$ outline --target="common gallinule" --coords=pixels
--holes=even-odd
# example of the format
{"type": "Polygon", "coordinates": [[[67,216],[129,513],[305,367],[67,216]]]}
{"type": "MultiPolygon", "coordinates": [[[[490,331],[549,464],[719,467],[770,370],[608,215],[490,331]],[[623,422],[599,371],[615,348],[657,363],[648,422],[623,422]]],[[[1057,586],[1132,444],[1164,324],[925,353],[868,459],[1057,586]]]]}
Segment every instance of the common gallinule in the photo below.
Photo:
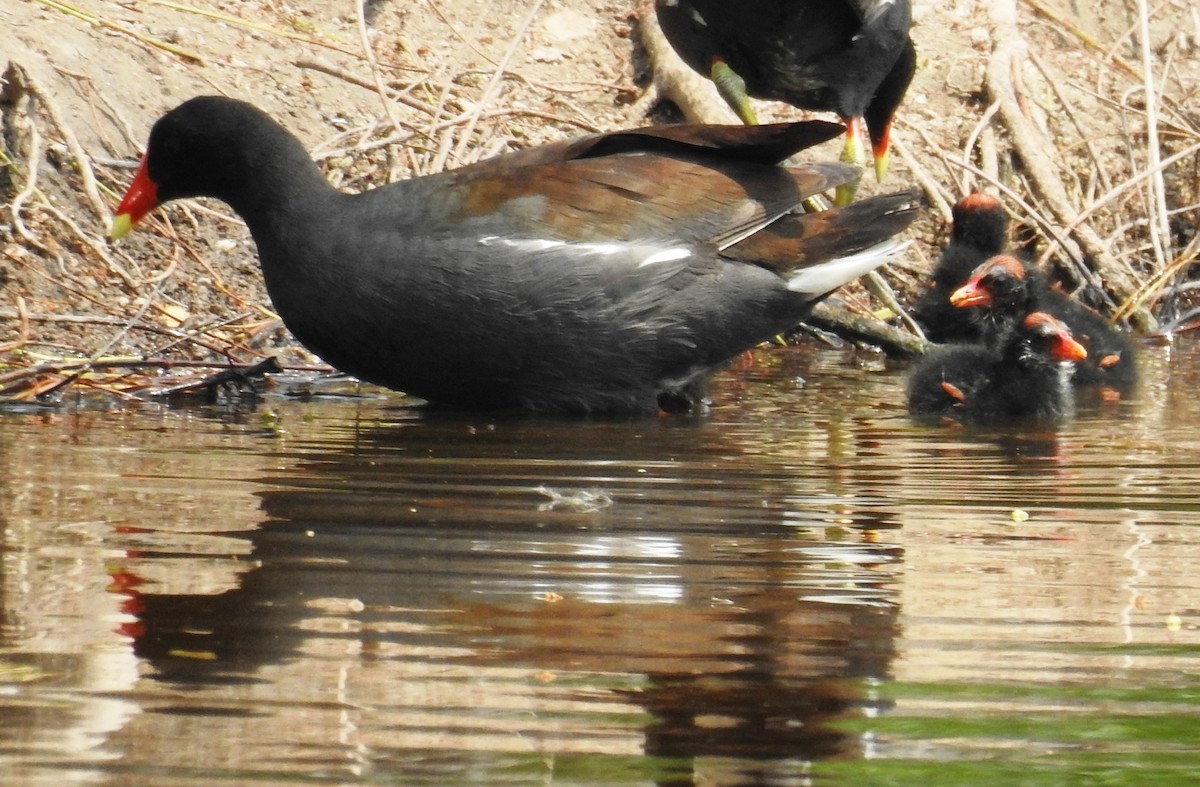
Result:
{"type": "Polygon", "coordinates": [[[1008,244],[1008,218],[999,199],[983,193],[972,193],[959,200],[952,209],[951,238],[933,270],[931,284],[912,307],[912,316],[923,328],[926,338],[935,342],[968,342],[980,339],[980,328],[975,317],[950,303],[950,295],[970,278],[973,271],[986,260],[1005,251],[1008,244]]]}
{"type": "Polygon", "coordinates": [[[757,121],[747,96],[783,101],[804,109],[837,112],[847,125],[847,160],[860,161],[864,121],[872,146],[877,177],[882,179],[887,170],[890,132],[893,117],[915,73],[916,55],[909,33],[911,25],[911,3],[907,0],[656,0],[657,15],[665,36],[689,66],[714,80],[723,97],[747,124],[757,121]]]}
{"type": "Polygon", "coordinates": [[[1118,392],[1132,386],[1136,379],[1136,361],[1133,346],[1128,337],[1090,309],[1050,287],[1042,273],[1009,255],[998,255],[982,263],[950,297],[950,303],[974,317],[984,341],[997,346],[1022,315],[1032,310],[1048,312],[1066,324],[1077,341],[1087,349],[1087,360],[1079,364],[1073,379],[1076,385],[1109,387],[1118,392]]]}
{"type": "Polygon", "coordinates": [[[117,212],[114,239],[160,202],[205,195],[224,200],[245,220],[256,243],[269,295],[282,320],[301,343],[341,371],[433,402],[471,408],[517,407],[558,411],[651,411],[688,409],[701,401],[711,372],[742,351],[796,325],[823,295],[884,262],[904,245],[891,238],[911,222],[917,205],[913,194],[886,195],[814,215],[794,212],[805,198],[853,179],[858,168],[830,162],[787,168],[776,164],[797,150],[840,134],[840,125],[818,123],[759,126],[678,126],[601,134],[512,154],[456,170],[349,195],[331,188],[296,137],[247,102],[200,96],[174,108],[153,125],[145,157],[117,212]]]}
{"type": "Polygon", "coordinates": [[[908,386],[908,402],[911,413],[928,416],[949,416],[959,420],[973,422],[998,421],[1015,418],[1057,418],[1069,414],[1073,406],[1070,363],[1084,359],[1088,353],[1072,336],[1065,324],[1043,311],[1023,315],[997,348],[976,344],[946,345],[923,357],[912,369],[908,386]]]}

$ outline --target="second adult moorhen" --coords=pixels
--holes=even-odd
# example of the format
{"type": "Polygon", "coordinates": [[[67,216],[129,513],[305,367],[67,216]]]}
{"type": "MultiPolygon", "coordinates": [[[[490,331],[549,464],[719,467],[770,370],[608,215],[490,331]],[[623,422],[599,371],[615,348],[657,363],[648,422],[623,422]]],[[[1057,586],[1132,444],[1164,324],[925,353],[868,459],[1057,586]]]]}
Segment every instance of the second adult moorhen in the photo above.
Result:
{"type": "Polygon", "coordinates": [[[990,258],[1005,251],[1008,245],[1008,217],[1000,201],[991,195],[977,192],[962,197],[952,208],[951,238],[934,268],[930,285],[912,307],[912,316],[921,325],[927,339],[936,342],[968,342],[981,340],[980,326],[976,315],[954,306],[949,300],[952,293],[967,282],[976,268],[990,258]]]}
{"type": "Polygon", "coordinates": [[[1055,419],[1068,415],[1073,407],[1073,394],[1070,382],[1071,364],[1083,360],[1088,353],[1072,336],[1065,324],[1045,312],[1032,312],[1021,317],[998,348],[978,344],[952,344],[936,349],[918,361],[910,374],[907,391],[909,408],[915,415],[947,417],[966,422],[995,422],[1019,418],[1055,419]]]}
{"type": "Polygon", "coordinates": [[[710,373],[741,352],[796,325],[826,293],[889,260],[904,244],[893,239],[915,216],[916,198],[908,193],[871,198],[839,210],[797,214],[803,200],[856,178],[857,168],[831,162],[786,168],[776,164],[800,149],[838,135],[841,126],[813,122],[767,126],[680,126],[601,134],[511,154],[453,171],[395,183],[352,196],[332,189],[295,136],[250,104],[221,97],[198,97],[173,109],[155,123],[140,167],[118,210],[111,235],[116,239],[160,202],[207,195],[225,201],[245,220],[257,245],[269,296],[286,325],[301,343],[343,372],[435,402],[469,408],[522,408],[551,411],[682,411],[701,403],[710,373]]]}
{"type": "Polygon", "coordinates": [[[981,264],[949,298],[952,306],[963,310],[975,320],[982,340],[995,346],[1003,342],[1005,336],[1022,316],[1033,309],[1048,312],[1066,324],[1076,339],[1088,352],[1087,360],[1078,365],[1073,381],[1078,386],[1100,386],[1119,393],[1132,387],[1136,381],[1136,360],[1134,348],[1128,337],[1099,315],[1074,299],[1052,289],[1041,272],[1009,255],[997,255],[981,264]]]}
{"type": "Polygon", "coordinates": [[[747,96],[783,101],[804,109],[837,112],[847,125],[847,160],[859,161],[863,122],[872,144],[877,178],[882,179],[887,170],[891,121],[915,73],[916,55],[909,33],[911,25],[911,0],[662,0],[656,0],[657,17],[668,41],[690,67],[714,80],[723,97],[747,124],[757,122],[747,96]]]}

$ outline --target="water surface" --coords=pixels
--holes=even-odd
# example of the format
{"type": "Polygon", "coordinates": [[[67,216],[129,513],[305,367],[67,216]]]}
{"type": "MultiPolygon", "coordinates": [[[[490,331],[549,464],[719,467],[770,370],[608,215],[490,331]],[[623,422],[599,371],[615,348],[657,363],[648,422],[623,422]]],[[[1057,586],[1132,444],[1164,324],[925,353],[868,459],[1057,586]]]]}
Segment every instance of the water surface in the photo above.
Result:
{"type": "Polygon", "coordinates": [[[719,378],[713,411],[701,417],[584,420],[427,413],[392,395],[301,398],[270,394],[256,407],[146,405],[0,414],[0,771],[19,784],[393,783],[398,784],[814,784],[1192,783],[1200,769],[1200,511],[1193,495],[1200,479],[1200,349],[1188,342],[1145,349],[1142,386],[1120,402],[1083,401],[1077,418],[1060,428],[959,429],[913,424],[902,409],[903,372],[870,370],[839,350],[773,349],[719,378]]]}

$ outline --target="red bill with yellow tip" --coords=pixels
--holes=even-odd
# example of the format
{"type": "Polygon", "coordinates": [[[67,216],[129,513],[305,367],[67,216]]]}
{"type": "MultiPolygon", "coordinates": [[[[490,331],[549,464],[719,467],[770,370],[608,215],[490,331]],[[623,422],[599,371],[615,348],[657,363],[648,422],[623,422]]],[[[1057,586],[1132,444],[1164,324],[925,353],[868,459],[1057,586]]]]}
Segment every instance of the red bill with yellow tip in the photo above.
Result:
{"type": "Polygon", "coordinates": [[[112,240],[117,240],[129,232],[131,228],[149,212],[158,205],[157,188],[147,173],[147,160],[143,157],[131,183],[126,192],[117,210],[109,235],[112,240]]]}

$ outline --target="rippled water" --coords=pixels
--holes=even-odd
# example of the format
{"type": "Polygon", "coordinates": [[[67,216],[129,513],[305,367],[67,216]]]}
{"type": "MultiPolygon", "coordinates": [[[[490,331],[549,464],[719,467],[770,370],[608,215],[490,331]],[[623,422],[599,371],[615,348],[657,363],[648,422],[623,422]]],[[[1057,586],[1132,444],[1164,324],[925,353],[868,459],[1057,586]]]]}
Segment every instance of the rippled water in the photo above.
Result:
{"type": "Polygon", "coordinates": [[[1188,343],[1145,348],[1144,385],[1122,403],[1087,402],[1061,430],[954,429],[912,424],[901,407],[902,371],[871,372],[837,351],[773,350],[721,378],[712,413],[698,418],[580,420],[425,413],[392,396],[292,398],[271,395],[255,410],[194,407],[11,413],[0,416],[0,774],[20,784],[394,783],[399,784],[844,784],[1189,783],[1200,770],[1200,509],[1194,495],[1200,479],[1200,350],[1188,343]]]}

